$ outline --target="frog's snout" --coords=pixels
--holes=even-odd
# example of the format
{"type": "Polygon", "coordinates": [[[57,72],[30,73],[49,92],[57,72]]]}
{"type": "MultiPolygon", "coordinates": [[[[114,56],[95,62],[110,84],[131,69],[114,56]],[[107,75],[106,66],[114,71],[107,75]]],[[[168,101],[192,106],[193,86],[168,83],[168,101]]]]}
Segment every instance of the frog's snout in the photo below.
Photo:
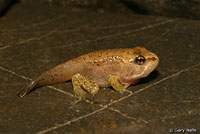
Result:
{"type": "Polygon", "coordinates": [[[158,65],[159,63],[159,59],[157,55],[154,54],[148,58],[150,65],[149,63],[150,71],[150,72],[154,70],[158,65]]]}

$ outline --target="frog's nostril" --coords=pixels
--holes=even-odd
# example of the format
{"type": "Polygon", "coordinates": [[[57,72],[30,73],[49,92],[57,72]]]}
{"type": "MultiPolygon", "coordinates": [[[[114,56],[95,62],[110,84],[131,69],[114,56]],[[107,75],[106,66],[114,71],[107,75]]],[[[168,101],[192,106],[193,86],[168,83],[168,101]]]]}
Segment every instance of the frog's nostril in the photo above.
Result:
{"type": "Polygon", "coordinates": [[[152,57],[152,59],[153,61],[158,60],[154,57],[152,57]]]}

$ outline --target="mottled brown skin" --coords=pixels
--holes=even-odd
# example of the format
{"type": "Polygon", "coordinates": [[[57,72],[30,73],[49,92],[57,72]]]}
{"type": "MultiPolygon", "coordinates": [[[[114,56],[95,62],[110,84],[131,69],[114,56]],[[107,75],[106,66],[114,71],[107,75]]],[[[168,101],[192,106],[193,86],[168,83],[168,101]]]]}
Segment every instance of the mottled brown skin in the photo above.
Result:
{"type": "Polygon", "coordinates": [[[25,90],[23,90],[18,96],[22,97],[29,93],[32,89],[37,88],[43,86],[55,84],[64,82],[73,79],[71,78],[77,74],[80,74],[80,76],[85,76],[93,80],[101,87],[108,87],[112,85],[111,83],[112,79],[109,81],[110,75],[116,76],[120,84],[129,86],[138,82],[140,78],[146,77],[148,75],[156,68],[159,62],[158,56],[143,47],[136,47],[134,48],[124,48],[118,49],[102,50],[89,53],[70,60],[51,69],[45,72],[39,76],[28,85],[25,90]],[[145,62],[141,64],[137,64],[136,59],[139,54],[145,58],[145,62]]]}

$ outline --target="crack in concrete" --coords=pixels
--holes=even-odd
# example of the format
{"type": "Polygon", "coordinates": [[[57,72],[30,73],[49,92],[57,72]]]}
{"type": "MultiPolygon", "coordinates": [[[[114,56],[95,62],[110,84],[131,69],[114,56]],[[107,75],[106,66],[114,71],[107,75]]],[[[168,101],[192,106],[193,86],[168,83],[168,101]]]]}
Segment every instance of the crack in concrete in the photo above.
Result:
{"type": "MultiPolygon", "coordinates": [[[[54,47],[50,47],[49,49],[59,48],[68,47],[84,43],[89,42],[93,42],[93,41],[95,42],[99,40],[110,38],[111,38],[122,35],[127,34],[134,33],[132,32],[137,32],[152,28],[156,26],[162,25],[167,23],[171,23],[180,19],[168,19],[154,24],[152,24],[142,27],[141,28],[130,31],[121,32],[116,34],[107,35],[105,36],[95,38],[97,39],[92,40],[88,39],[90,40],[86,40],[73,43],[66,45],[58,46],[54,47]]],[[[46,34],[39,37],[32,37],[28,39],[22,40],[16,43],[17,44],[21,44],[36,40],[41,40],[41,39],[49,36],[58,31],[58,27],[57,29],[55,29],[51,31],[46,34]]],[[[48,49],[48,48],[45,48],[45,50],[48,49]]],[[[72,31],[74,30],[69,30],[72,31]]],[[[76,28],[75,30],[77,30],[76,28]]]]}
{"type": "Polygon", "coordinates": [[[52,47],[49,49],[57,48],[70,47],[75,45],[84,43],[89,42],[93,42],[93,41],[95,42],[99,40],[110,38],[116,37],[119,36],[128,34],[141,31],[155,27],[161,25],[168,23],[171,23],[180,19],[170,19],[154,24],[152,24],[142,27],[141,28],[130,31],[127,31],[114,34],[102,36],[103,37],[97,37],[96,39],[92,40],[86,40],[73,43],[72,43],[65,45],[60,46],[52,47]]]}
{"type": "MultiPolygon", "coordinates": [[[[60,18],[62,18],[66,16],[64,13],[63,15],[61,15],[57,17],[52,19],[48,19],[48,20],[37,23],[35,23],[31,25],[26,26],[13,29],[8,31],[9,30],[5,30],[3,31],[7,31],[1,34],[6,34],[10,32],[20,31],[19,30],[19,28],[21,29],[20,30],[30,29],[29,28],[38,26],[50,23],[54,21],[56,21],[60,18]]],[[[134,25],[138,23],[126,23],[124,24],[119,24],[107,26],[98,27],[90,28],[92,30],[99,30],[115,28],[121,28],[134,25]]],[[[80,31],[80,29],[74,29],[70,30],[66,29],[68,30],[63,30],[62,32],[68,31],[66,32],[73,31],[80,31]]],[[[157,20],[160,21],[160,20],[161,19],[157,20]]]]}
{"type": "Polygon", "coordinates": [[[29,78],[18,74],[8,69],[1,67],[0,68],[0,69],[10,73],[21,78],[28,80],[33,80],[29,78]]]}
{"type": "Polygon", "coordinates": [[[66,95],[76,98],[79,98],[73,95],[73,94],[66,92],[60,89],[53,86],[47,86],[47,87],[57,91],[66,95]]]}
{"type": "Polygon", "coordinates": [[[136,29],[132,31],[128,31],[122,32],[115,34],[108,35],[96,38],[96,40],[101,40],[102,39],[114,37],[126,34],[131,34],[129,33],[137,32],[152,28],[156,26],[162,25],[167,23],[171,23],[179,19],[167,19],[169,20],[162,21],[155,24],[151,24],[146,26],[144,26],[138,29],[136,29]]]}
{"type": "Polygon", "coordinates": [[[0,47],[0,50],[3,50],[12,46],[9,45],[4,46],[0,47]]]}
{"type": "Polygon", "coordinates": [[[146,120],[140,119],[135,118],[127,115],[128,114],[123,113],[117,109],[116,109],[112,107],[110,107],[106,108],[110,110],[118,113],[124,117],[132,120],[138,123],[139,123],[143,122],[147,124],[148,122],[146,120]]]}
{"type": "Polygon", "coordinates": [[[171,30],[176,28],[178,25],[179,24],[175,24],[172,28],[167,28],[167,30],[160,35],[156,36],[157,37],[147,43],[146,45],[152,44],[153,43],[159,39],[161,37],[166,35],[171,32],[171,30]]]}
{"type": "MultiPolygon", "coordinates": [[[[31,24],[33,25],[28,25],[20,28],[20,30],[23,30],[28,29],[32,27],[35,27],[41,25],[47,24],[52,22],[58,20],[58,19],[66,16],[64,13],[63,15],[61,15],[57,17],[53,17],[52,19],[48,19],[48,20],[37,23],[31,24]]],[[[19,28],[15,28],[15,29],[10,30],[5,33],[2,34],[9,34],[7,33],[18,31],[19,28]]]]}
{"type": "Polygon", "coordinates": [[[59,28],[55,29],[51,31],[46,34],[43,35],[39,37],[33,37],[28,39],[22,40],[16,43],[17,44],[21,44],[26,43],[30,41],[37,40],[41,40],[41,39],[51,35],[59,30],[57,29],[59,28]]]}
{"type": "MultiPolygon", "coordinates": [[[[138,23],[132,23],[118,24],[107,26],[101,26],[97,27],[99,26],[95,27],[88,26],[91,31],[100,30],[110,29],[121,28],[132,26],[136,25],[137,24],[141,24],[137,22],[138,23]]],[[[84,30],[87,28],[83,28],[79,29],[75,29],[70,30],[68,29],[59,31],[61,32],[78,31],[84,30]]],[[[164,20],[160,20],[155,22],[153,23],[155,23],[163,21],[164,20]]]]}
{"type": "MultiPolygon", "coordinates": [[[[49,48],[51,49],[56,48],[60,48],[72,46],[79,44],[86,43],[86,42],[90,42],[94,41],[95,42],[99,40],[110,38],[112,38],[122,35],[124,35],[132,33],[141,31],[152,28],[156,26],[162,25],[167,23],[171,23],[178,20],[179,19],[168,19],[154,24],[152,24],[145,26],[142,27],[131,31],[120,32],[115,34],[107,35],[100,37],[95,38],[97,39],[91,40],[86,40],[73,43],[66,45],[58,46],[49,48]]],[[[28,39],[23,40],[16,43],[17,44],[21,44],[26,43],[30,41],[36,40],[40,40],[45,37],[49,36],[58,31],[58,27],[57,29],[55,29],[46,34],[39,37],[32,37],[28,39]]],[[[69,32],[82,30],[80,29],[76,29],[72,30],[66,30],[69,32]]],[[[132,24],[127,24],[125,25],[124,23],[124,26],[128,26],[132,24]]],[[[111,26],[107,28],[112,28],[112,26],[111,26]]],[[[122,25],[117,26],[119,27],[122,25]]]]}

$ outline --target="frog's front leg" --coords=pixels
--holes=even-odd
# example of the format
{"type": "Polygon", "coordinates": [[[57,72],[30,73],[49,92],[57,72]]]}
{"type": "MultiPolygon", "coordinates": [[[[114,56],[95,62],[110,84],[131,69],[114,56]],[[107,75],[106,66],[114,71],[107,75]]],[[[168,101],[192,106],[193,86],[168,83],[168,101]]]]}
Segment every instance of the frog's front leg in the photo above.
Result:
{"type": "Polygon", "coordinates": [[[72,76],[72,82],[74,91],[76,95],[79,99],[79,100],[75,102],[77,103],[81,101],[81,100],[85,100],[86,92],[91,93],[89,94],[96,95],[94,94],[98,93],[99,89],[99,87],[97,83],[93,80],[90,78],[86,76],[84,76],[80,74],[76,74],[72,76]]]}
{"type": "Polygon", "coordinates": [[[133,92],[126,89],[129,85],[130,84],[123,85],[120,83],[118,78],[117,75],[110,75],[110,76],[108,80],[109,83],[116,91],[121,92],[126,92],[131,93],[133,92]]]}

